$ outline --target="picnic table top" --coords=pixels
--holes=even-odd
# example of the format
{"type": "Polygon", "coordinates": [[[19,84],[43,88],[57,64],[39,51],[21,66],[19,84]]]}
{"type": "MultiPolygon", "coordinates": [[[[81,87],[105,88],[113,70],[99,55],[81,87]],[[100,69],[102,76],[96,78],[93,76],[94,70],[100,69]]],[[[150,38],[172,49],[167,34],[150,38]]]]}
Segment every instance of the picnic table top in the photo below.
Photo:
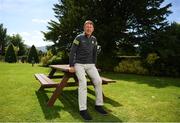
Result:
{"type": "Polygon", "coordinates": [[[69,72],[69,65],[68,64],[65,64],[61,65],[50,65],[49,67],[53,68],[54,69],[60,70],[64,72],[69,72]]]}
{"type": "MultiPolygon", "coordinates": [[[[54,69],[59,70],[65,72],[69,72],[69,67],[70,69],[69,64],[63,64],[59,65],[50,65],[48,66],[54,69]]],[[[97,68],[100,73],[101,71],[101,69],[97,68]]]]}

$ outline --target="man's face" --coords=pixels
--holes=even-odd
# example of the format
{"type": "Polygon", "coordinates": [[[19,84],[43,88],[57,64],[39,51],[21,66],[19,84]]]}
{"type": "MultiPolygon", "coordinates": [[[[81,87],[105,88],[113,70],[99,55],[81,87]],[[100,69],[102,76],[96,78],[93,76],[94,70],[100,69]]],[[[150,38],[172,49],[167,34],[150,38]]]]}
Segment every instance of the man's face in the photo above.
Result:
{"type": "Polygon", "coordinates": [[[93,25],[88,23],[84,25],[84,30],[85,34],[89,36],[93,33],[94,29],[93,25]]]}

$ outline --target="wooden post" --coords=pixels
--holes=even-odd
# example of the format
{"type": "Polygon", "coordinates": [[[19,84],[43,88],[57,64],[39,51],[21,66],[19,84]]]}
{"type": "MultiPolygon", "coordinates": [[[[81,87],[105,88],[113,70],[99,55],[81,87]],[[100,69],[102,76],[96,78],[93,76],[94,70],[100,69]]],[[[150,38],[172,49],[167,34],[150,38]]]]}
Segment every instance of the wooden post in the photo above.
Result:
{"type": "Polygon", "coordinates": [[[64,76],[61,82],[60,83],[59,85],[58,83],[58,87],[57,85],[56,89],[53,94],[49,100],[47,104],[49,107],[53,106],[56,100],[62,91],[65,86],[67,85],[67,81],[69,80],[70,76],[68,73],[64,73],[64,76]]]}
{"type": "Polygon", "coordinates": [[[52,68],[52,69],[48,76],[49,78],[53,77],[53,76],[56,71],[56,69],[52,68]]]}

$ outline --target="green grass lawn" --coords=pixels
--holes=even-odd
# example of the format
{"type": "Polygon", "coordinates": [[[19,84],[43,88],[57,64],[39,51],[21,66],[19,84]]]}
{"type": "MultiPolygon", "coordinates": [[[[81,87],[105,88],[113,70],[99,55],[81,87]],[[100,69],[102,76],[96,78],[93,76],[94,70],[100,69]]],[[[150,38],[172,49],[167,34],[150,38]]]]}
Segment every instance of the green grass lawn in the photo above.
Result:
{"type": "MultiPolygon", "coordinates": [[[[88,86],[88,109],[93,118],[93,121],[108,121],[127,122],[139,121],[137,122],[156,121],[162,122],[164,121],[169,122],[173,121],[176,122],[180,121],[180,78],[157,77],[153,77],[136,75],[125,74],[109,73],[101,73],[105,76],[117,80],[117,82],[112,84],[107,85],[103,85],[104,93],[106,97],[104,98],[105,108],[111,113],[107,116],[103,116],[97,113],[94,109],[94,100],[95,102],[94,90],[92,86],[88,86]]],[[[50,68],[44,68],[37,65],[33,67],[29,64],[14,64],[0,63],[0,122],[5,121],[70,121],[74,121],[76,122],[83,121],[78,112],[77,87],[71,87],[65,88],[63,92],[59,98],[55,103],[54,107],[48,108],[46,105],[47,100],[50,98],[54,89],[48,89],[44,92],[36,92],[40,86],[39,82],[34,78],[34,73],[43,73],[48,74],[50,68]]]]}

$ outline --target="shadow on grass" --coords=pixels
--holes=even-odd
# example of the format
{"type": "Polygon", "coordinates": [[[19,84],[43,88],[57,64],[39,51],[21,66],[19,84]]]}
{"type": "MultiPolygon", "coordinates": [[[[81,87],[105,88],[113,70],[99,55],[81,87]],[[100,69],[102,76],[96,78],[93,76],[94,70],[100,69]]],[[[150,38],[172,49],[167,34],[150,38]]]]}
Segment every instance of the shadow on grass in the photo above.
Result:
{"type": "Polygon", "coordinates": [[[112,79],[114,79],[118,81],[123,81],[121,80],[129,82],[135,82],[139,84],[146,84],[153,87],[159,88],[163,88],[169,86],[173,86],[180,87],[180,78],[163,77],[151,76],[136,75],[132,74],[127,74],[111,73],[103,73],[103,75],[108,77],[112,79]]]}
{"type": "MultiPolygon", "coordinates": [[[[71,114],[74,118],[79,119],[82,121],[83,121],[83,120],[79,114],[78,101],[78,90],[76,89],[74,90],[64,90],[60,97],[59,98],[59,99],[62,103],[64,106],[64,110],[65,110],[71,114]]],[[[97,122],[101,121],[102,123],[102,121],[109,122],[111,121],[116,122],[114,121],[119,122],[123,122],[120,119],[109,112],[109,115],[105,116],[103,116],[97,112],[96,112],[94,108],[95,104],[95,100],[91,98],[88,95],[87,100],[87,104],[88,110],[90,113],[93,119],[91,122],[97,122]]],[[[106,110],[109,111],[111,110],[105,107],[106,110]]],[[[90,92],[90,89],[88,89],[88,92],[90,92]]],[[[109,100],[111,100],[110,98],[109,100]]]]}
{"type": "MultiPolygon", "coordinates": [[[[80,121],[84,121],[79,114],[78,101],[78,90],[76,89],[74,90],[63,90],[63,91],[59,97],[56,101],[60,101],[61,102],[63,106],[57,106],[55,105],[52,107],[51,108],[47,107],[47,102],[49,99],[46,93],[52,93],[52,91],[46,91],[48,90],[42,91],[40,92],[36,91],[36,94],[43,112],[46,119],[50,120],[51,119],[60,118],[60,111],[63,110],[68,112],[74,119],[78,119],[80,121]]],[[[109,112],[109,115],[105,116],[103,116],[95,111],[94,106],[95,100],[92,99],[88,96],[87,100],[88,110],[93,118],[92,122],[94,121],[98,122],[99,121],[114,122],[114,121],[118,122],[122,122],[120,119],[109,112]]],[[[109,98],[105,97],[106,99],[104,100],[108,100],[112,105],[118,106],[122,106],[119,103],[114,101],[109,98]]],[[[88,89],[88,92],[92,93],[90,89],[88,89]]],[[[105,107],[106,110],[109,111],[111,110],[105,107]]]]}
{"type": "MultiPolygon", "coordinates": [[[[108,103],[115,107],[124,106],[118,102],[114,100],[113,100],[105,95],[104,96],[104,102],[107,103],[108,103]]],[[[92,90],[88,88],[88,93],[89,93],[95,96],[95,91],[92,90]]]]}
{"type": "Polygon", "coordinates": [[[35,92],[38,99],[40,105],[45,117],[45,119],[51,120],[52,119],[59,118],[57,117],[61,118],[60,117],[59,111],[63,108],[60,106],[55,106],[51,108],[47,107],[47,103],[49,99],[45,92],[47,91],[37,91],[35,92]]]}

